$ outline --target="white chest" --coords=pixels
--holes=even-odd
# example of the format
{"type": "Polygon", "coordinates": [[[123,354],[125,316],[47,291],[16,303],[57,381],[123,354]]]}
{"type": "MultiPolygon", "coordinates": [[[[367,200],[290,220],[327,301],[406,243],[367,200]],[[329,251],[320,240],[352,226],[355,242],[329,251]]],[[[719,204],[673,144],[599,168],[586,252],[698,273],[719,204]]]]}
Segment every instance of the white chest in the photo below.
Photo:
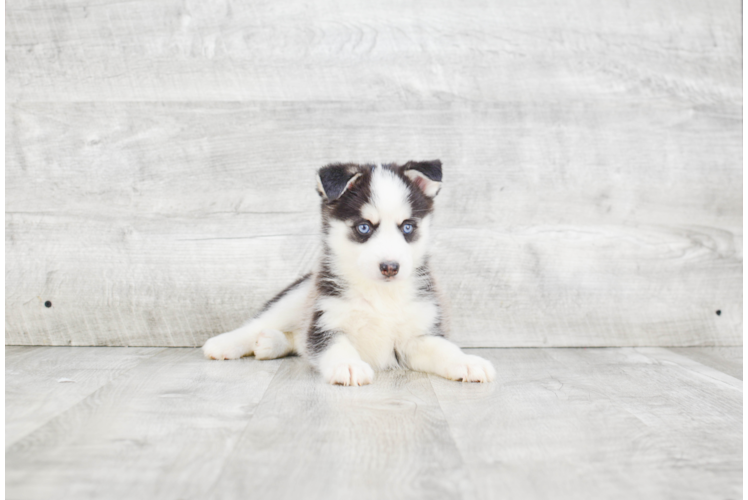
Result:
{"type": "Polygon", "coordinates": [[[325,325],[345,333],[358,351],[362,359],[377,369],[383,369],[396,366],[395,348],[409,338],[427,333],[437,319],[438,308],[434,301],[407,299],[402,296],[371,293],[365,297],[344,299],[340,298],[326,298],[319,304],[325,312],[325,325]]]}

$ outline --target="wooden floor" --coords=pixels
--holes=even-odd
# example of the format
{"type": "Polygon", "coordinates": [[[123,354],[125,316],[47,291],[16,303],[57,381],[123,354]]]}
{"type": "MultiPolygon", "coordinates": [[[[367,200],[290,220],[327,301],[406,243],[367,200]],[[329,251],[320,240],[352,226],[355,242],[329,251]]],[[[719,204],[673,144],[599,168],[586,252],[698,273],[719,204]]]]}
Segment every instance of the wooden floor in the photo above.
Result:
{"type": "Polygon", "coordinates": [[[483,385],[457,383],[419,373],[400,371],[379,373],[371,386],[356,388],[328,386],[299,358],[260,362],[252,358],[224,362],[206,361],[198,350],[186,348],[6,347],[6,494],[9,499],[105,498],[110,499],[299,498],[622,498],[742,498],[742,348],[472,349],[495,362],[499,382],[483,385]]]}

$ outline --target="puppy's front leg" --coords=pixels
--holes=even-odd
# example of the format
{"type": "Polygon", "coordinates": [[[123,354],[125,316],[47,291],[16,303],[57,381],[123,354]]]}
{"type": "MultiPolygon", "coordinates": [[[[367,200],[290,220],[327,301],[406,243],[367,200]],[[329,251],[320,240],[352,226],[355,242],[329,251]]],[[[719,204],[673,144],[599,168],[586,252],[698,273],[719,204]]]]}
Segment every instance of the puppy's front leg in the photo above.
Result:
{"type": "Polygon", "coordinates": [[[374,372],[370,365],[363,361],[355,348],[345,334],[339,333],[334,336],[331,342],[320,355],[316,363],[320,371],[327,382],[334,385],[366,385],[372,383],[374,372]]]}
{"type": "Polygon", "coordinates": [[[405,362],[411,369],[436,374],[448,379],[469,382],[491,382],[496,377],[496,372],[491,362],[483,358],[463,353],[460,348],[443,337],[431,335],[424,335],[410,339],[401,349],[405,362]]]}

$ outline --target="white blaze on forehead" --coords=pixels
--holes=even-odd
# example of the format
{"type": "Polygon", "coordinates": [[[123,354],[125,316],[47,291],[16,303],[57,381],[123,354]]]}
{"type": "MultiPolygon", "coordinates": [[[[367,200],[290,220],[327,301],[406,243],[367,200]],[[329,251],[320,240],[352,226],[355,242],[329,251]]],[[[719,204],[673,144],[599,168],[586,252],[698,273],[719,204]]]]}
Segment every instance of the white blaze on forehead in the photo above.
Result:
{"type": "Polygon", "coordinates": [[[409,202],[409,197],[410,193],[408,188],[402,180],[393,172],[378,165],[374,170],[372,174],[371,185],[371,195],[372,203],[367,205],[362,208],[362,215],[374,223],[382,219],[394,220],[398,224],[411,216],[411,206],[409,202]],[[366,217],[371,214],[374,218],[366,217]]]}

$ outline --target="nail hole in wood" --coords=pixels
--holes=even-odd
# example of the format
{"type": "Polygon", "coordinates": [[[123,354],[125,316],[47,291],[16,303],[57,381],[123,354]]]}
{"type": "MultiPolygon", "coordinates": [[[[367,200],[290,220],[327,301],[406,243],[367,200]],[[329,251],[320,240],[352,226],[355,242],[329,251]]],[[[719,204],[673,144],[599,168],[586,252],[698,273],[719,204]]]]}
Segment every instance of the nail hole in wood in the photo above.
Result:
{"type": "Polygon", "coordinates": [[[45,307],[50,308],[52,307],[52,305],[51,301],[47,301],[44,303],[45,307]]]}

